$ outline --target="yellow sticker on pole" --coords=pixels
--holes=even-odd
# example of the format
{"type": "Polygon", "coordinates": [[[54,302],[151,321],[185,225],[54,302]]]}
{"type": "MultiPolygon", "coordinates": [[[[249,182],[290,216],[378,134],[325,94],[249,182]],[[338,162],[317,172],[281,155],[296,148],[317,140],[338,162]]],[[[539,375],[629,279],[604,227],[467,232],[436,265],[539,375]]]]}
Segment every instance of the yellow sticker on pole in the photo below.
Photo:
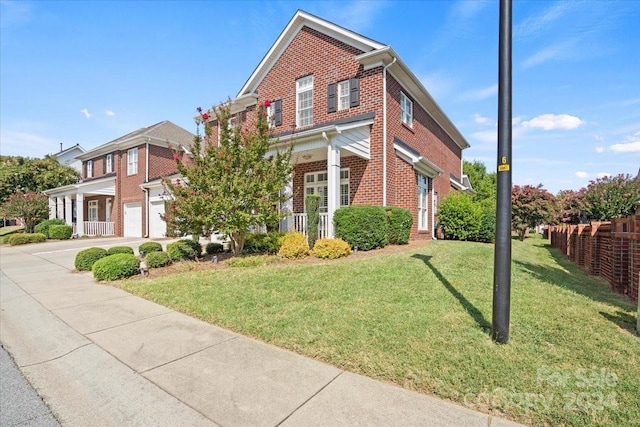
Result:
{"type": "Polygon", "coordinates": [[[503,164],[498,166],[498,171],[501,172],[509,171],[510,169],[510,165],[506,164],[503,164]]]}

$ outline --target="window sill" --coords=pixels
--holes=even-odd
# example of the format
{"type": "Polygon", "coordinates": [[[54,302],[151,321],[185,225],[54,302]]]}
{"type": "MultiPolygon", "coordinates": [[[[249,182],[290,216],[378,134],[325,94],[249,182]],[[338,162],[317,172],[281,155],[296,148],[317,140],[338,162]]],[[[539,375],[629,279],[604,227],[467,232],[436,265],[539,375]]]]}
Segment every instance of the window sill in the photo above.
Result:
{"type": "Polygon", "coordinates": [[[415,129],[411,126],[410,126],[404,122],[401,121],[401,125],[405,128],[411,132],[415,134],[415,129]]]}

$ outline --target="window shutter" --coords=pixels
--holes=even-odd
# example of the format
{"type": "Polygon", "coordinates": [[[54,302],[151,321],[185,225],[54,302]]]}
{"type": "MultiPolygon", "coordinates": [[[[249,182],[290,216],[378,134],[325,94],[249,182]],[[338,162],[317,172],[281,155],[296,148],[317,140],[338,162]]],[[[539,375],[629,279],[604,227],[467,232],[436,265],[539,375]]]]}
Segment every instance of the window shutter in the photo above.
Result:
{"type": "Polygon", "coordinates": [[[87,162],[83,162],[83,176],[86,180],[87,176],[87,162]]]}
{"type": "Polygon", "coordinates": [[[333,83],[328,85],[327,90],[327,112],[330,113],[334,112],[337,110],[336,103],[336,83],[333,83]]]}
{"type": "Polygon", "coordinates": [[[350,107],[354,107],[359,106],[359,78],[355,77],[357,78],[353,78],[349,79],[350,91],[350,107]]]}
{"type": "Polygon", "coordinates": [[[107,159],[108,155],[105,155],[103,159],[103,174],[106,174],[107,170],[107,159]]]}
{"type": "Polygon", "coordinates": [[[274,126],[278,126],[282,125],[282,99],[278,99],[278,100],[273,101],[274,107],[274,126]]]}

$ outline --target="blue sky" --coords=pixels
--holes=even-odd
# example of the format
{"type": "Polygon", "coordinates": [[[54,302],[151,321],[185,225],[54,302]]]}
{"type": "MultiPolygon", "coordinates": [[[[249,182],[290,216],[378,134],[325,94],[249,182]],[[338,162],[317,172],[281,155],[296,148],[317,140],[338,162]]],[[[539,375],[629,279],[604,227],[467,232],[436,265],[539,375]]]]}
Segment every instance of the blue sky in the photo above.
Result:
{"type": "MultiPolygon", "coordinates": [[[[261,1],[257,2],[173,1],[28,1],[0,0],[0,154],[40,157],[78,143],[88,150],[139,128],[167,119],[195,133],[193,118],[196,106],[208,107],[234,97],[298,8],[392,46],[418,77],[473,147],[463,152],[466,160],[481,160],[490,171],[496,168],[498,1],[429,1],[403,2],[381,1],[261,1]]],[[[640,1],[513,1],[513,184],[542,184],[549,190],[578,189],[602,174],[637,173],[640,166],[640,1]]]]}

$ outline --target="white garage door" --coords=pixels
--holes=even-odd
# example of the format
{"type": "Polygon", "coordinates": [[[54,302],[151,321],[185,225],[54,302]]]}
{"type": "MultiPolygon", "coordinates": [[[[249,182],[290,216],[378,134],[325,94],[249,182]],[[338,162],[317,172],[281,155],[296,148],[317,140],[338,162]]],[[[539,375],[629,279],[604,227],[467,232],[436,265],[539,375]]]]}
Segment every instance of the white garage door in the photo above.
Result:
{"type": "Polygon", "coordinates": [[[151,201],[149,209],[149,230],[150,238],[160,238],[165,237],[166,233],[166,224],[161,217],[164,213],[164,201],[151,201]]]}
{"type": "Polygon", "coordinates": [[[124,237],[142,237],[142,208],[141,203],[124,203],[124,237]]]}

